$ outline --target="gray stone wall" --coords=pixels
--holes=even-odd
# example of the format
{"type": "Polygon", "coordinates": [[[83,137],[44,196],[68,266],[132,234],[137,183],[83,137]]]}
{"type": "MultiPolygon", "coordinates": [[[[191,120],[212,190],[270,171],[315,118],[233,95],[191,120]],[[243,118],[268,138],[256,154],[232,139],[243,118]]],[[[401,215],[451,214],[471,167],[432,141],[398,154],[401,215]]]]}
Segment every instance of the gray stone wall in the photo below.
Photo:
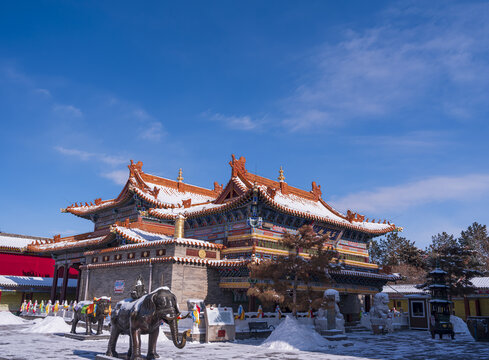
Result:
{"type": "MultiPolygon", "coordinates": [[[[192,298],[204,299],[207,304],[230,306],[232,302],[232,292],[222,290],[219,286],[219,274],[217,269],[202,265],[195,265],[166,262],[151,264],[126,265],[103,267],[97,267],[89,269],[88,291],[85,297],[87,270],[82,270],[80,293],[80,300],[103,296],[110,296],[113,303],[129,297],[138,276],[142,275],[146,289],[153,290],[162,286],[168,286],[177,297],[181,310],[187,310],[187,299],[192,298]],[[115,280],[124,280],[124,291],[120,293],[114,293],[115,280]],[[151,270],[151,286],[149,286],[150,272],[151,270]]],[[[106,264],[145,259],[142,254],[145,250],[150,252],[148,259],[158,257],[157,252],[160,248],[166,250],[165,256],[171,256],[188,257],[186,249],[199,250],[199,248],[171,244],[161,246],[134,248],[90,255],[86,257],[86,263],[95,265],[106,264]],[[121,255],[120,260],[115,260],[114,255],[121,255]],[[134,257],[128,258],[129,253],[134,253],[134,257]],[[94,257],[98,258],[96,262],[91,261],[94,257]],[[103,260],[108,255],[108,261],[103,260]]],[[[210,249],[204,249],[208,251],[218,252],[218,250],[210,249]]]]}
{"type": "MultiPolygon", "coordinates": [[[[219,275],[217,270],[206,266],[198,265],[164,263],[159,264],[153,264],[151,268],[152,276],[152,280],[151,289],[153,290],[161,286],[168,286],[177,297],[180,309],[187,310],[187,299],[192,298],[203,299],[208,304],[228,306],[232,305],[232,291],[223,291],[219,286],[219,275]]],[[[150,268],[149,264],[134,266],[123,266],[103,268],[92,268],[89,272],[89,278],[87,299],[92,299],[93,297],[110,296],[113,303],[130,297],[130,293],[139,275],[143,277],[146,289],[148,289],[150,268]],[[125,284],[123,293],[114,293],[115,280],[124,280],[125,284]]],[[[86,269],[82,276],[80,300],[85,299],[85,289],[86,269]]]]}

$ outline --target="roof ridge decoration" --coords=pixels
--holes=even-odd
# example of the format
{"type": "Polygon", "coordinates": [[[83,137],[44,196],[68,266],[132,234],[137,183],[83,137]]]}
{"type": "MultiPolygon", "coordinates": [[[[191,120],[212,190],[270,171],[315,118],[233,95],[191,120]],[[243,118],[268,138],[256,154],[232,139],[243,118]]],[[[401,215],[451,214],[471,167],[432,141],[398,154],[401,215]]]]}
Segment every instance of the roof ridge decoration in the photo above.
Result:
{"type": "MultiPolygon", "coordinates": [[[[232,156],[231,154],[232,159],[229,163],[232,169],[232,178],[237,177],[246,185],[248,189],[252,188],[255,184],[265,186],[271,189],[280,190],[284,195],[291,194],[310,200],[319,201],[322,194],[320,185],[317,185],[315,181],[312,182],[312,187],[310,191],[308,191],[288,185],[285,181],[285,177],[283,177],[283,181],[277,181],[266,178],[256,174],[251,173],[246,170],[246,158],[242,155],[238,160],[233,153],[232,156]]],[[[283,176],[283,169],[281,174],[283,176]]]]}

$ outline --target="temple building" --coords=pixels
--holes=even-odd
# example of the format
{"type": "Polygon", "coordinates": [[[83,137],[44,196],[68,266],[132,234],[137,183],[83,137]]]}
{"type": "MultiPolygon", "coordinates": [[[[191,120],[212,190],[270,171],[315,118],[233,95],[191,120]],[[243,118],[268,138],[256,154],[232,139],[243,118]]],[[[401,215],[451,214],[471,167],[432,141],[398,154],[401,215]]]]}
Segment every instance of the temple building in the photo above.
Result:
{"type": "MultiPolygon", "coordinates": [[[[25,300],[40,301],[50,299],[50,291],[53,281],[54,262],[49,253],[34,253],[27,250],[28,245],[35,241],[45,241],[50,239],[41,237],[0,232],[0,311],[6,310],[13,311],[17,311],[21,303],[25,300]]],[[[70,279],[67,289],[66,298],[71,299],[75,296],[74,288],[76,288],[76,280],[70,279]]],[[[73,273],[68,275],[73,278],[75,274],[73,273]]]]}
{"type": "MultiPolygon", "coordinates": [[[[274,259],[289,254],[278,242],[285,232],[294,232],[304,224],[311,224],[318,234],[330,236],[327,246],[333,247],[339,254],[342,269],[330,272],[333,284],[315,284],[315,291],[333,287],[342,294],[342,312],[347,315],[360,313],[361,301],[368,309],[370,295],[379,291],[389,281],[397,279],[394,275],[381,273],[378,266],[369,261],[368,247],[372,238],[398,229],[391,222],[370,220],[350,210],[345,214],[338,212],[322,199],[321,187],[314,182],[310,191],[290,186],[285,180],[282,168],[276,181],[247,172],[245,158],[232,156],[231,165],[231,177],[224,187],[215,181],[212,190],[184,183],[181,169],[176,181],[145,173],[142,169],[142,162],[130,163],[128,180],[121,192],[116,198],[108,200],[97,199],[93,202],[76,203],[61,210],[94,222],[93,232],[62,238],[58,236],[48,240],[38,240],[28,246],[29,251],[53,256],[56,260],[55,273],[67,274],[71,267],[79,270],[77,296],[79,300],[106,295],[118,300],[127,297],[136,279],[140,273],[151,290],[159,286],[169,286],[183,306],[188,298],[203,298],[207,303],[229,305],[246,304],[250,309],[256,304],[245,294],[250,285],[248,264],[259,259],[274,259]]],[[[57,291],[58,279],[54,278],[52,291],[53,299],[57,291]]],[[[67,281],[65,275],[60,295],[66,294],[67,281]]]]}

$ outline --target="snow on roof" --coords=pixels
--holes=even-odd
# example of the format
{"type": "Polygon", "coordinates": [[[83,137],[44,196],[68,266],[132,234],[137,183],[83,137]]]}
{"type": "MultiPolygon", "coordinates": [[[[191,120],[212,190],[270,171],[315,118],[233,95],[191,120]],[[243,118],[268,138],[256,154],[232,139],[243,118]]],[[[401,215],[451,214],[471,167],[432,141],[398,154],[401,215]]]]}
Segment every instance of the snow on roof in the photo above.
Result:
{"type": "Polygon", "coordinates": [[[151,189],[155,188],[159,190],[156,200],[161,203],[166,204],[172,204],[174,205],[181,204],[183,200],[191,199],[192,203],[196,203],[197,204],[202,203],[209,202],[215,199],[215,196],[207,196],[203,194],[200,194],[193,192],[186,191],[182,192],[177,189],[175,189],[160,185],[149,182],[145,182],[151,189]]]}
{"type": "Polygon", "coordinates": [[[401,284],[397,285],[385,285],[383,288],[382,292],[389,293],[394,293],[413,294],[424,294],[425,292],[421,289],[416,288],[414,284],[401,284]]]}
{"type": "MultiPolygon", "coordinates": [[[[422,294],[427,293],[421,289],[416,288],[414,284],[400,284],[398,285],[385,285],[382,292],[391,293],[417,294],[422,294]]],[[[489,288],[489,277],[475,277],[471,279],[471,283],[477,288],[489,288]]],[[[445,285],[440,285],[443,286],[445,285]]]]}
{"type": "Polygon", "coordinates": [[[335,275],[340,275],[357,276],[374,278],[394,281],[399,279],[400,278],[396,275],[390,274],[380,274],[368,272],[352,270],[347,270],[344,269],[340,270],[330,270],[329,273],[335,275]]]}
{"type": "MultiPolygon", "coordinates": [[[[0,275],[0,286],[3,287],[51,287],[53,282],[53,278],[34,277],[18,276],[12,276],[0,275]]],[[[77,287],[77,279],[68,279],[67,287],[77,287]]],[[[58,279],[58,286],[62,286],[63,279],[58,279]]]]}
{"type": "MultiPolygon", "coordinates": [[[[347,225],[352,225],[352,223],[330,210],[319,201],[310,200],[293,194],[284,194],[279,191],[277,191],[273,199],[274,202],[289,209],[324,218],[347,225]]],[[[385,230],[391,228],[390,224],[373,223],[365,222],[355,222],[354,225],[360,227],[370,230],[385,230]]],[[[260,186],[262,190],[266,191],[263,186],[260,186]]]]}
{"type": "Polygon", "coordinates": [[[8,248],[17,249],[21,250],[26,248],[29,244],[37,240],[46,240],[46,238],[36,237],[21,235],[14,234],[0,233],[0,248],[8,248]]]}
{"type": "Polygon", "coordinates": [[[204,203],[206,204],[203,204],[192,206],[188,208],[181,207],[175,208],[171,208],[151,209],[151,214],[155,214],[164,217],[175,217],[179,215],[187,216],[191,214],[206,210],[215,209],[222,207],[227,204],[225,204],[204,203]]]}
{"type": "Polygon", "coordinates": [[[81,247],[85,245],[89,245],[95,242],[95,243],[105,238],[106,238],[107,234],[103,236],[95,237],[87,239],[81,240],[70,240],[55,242],[45,243],[37,245],[35,246],[39,250],[54,250],[67,247],[81,247]]]}
{"type": "Polygon", "coordinates": [[[123,266],[138,265],[153,263],[175,262],[192,264],[203,265],[207,265],[215,267],[242,267],[246,265],[251,261],[247,259],[243,260],[234,259],[230,260],[212,260],[204,258],[192,257],[166,256],[161,257],[151,258],[133,260],[121,261],[106,263],[93,264],[83,265],[82,268],[92,269],[97,268],[103,268],[123,266]]]}
{"type": "MultiPolygon", "coordinates": [[[[136,228],[128,228],[121,226],[113,226],[112,229],[120,235],[129,240],[138,243],[152,243],[157,242],[160,244],[174,243],[184,245],[188,245],[204,247],[211,248],[218,248],[223,247],[219,244],[215,244],[207,241],[187,238],[176,238],[162,234],[155,233],[146,231],[136,228]]],[[[133,244],[132,246],[136,246],[138,244],[133,244]]],[[[128,248],[132,245],[126,245],[128,248]]]]}
{"type": "Polygon", "coordinates": [[[472,284],[476,287],[479,288],[489,288],[489,277],[475,277],[471,279],[472,284]]]}

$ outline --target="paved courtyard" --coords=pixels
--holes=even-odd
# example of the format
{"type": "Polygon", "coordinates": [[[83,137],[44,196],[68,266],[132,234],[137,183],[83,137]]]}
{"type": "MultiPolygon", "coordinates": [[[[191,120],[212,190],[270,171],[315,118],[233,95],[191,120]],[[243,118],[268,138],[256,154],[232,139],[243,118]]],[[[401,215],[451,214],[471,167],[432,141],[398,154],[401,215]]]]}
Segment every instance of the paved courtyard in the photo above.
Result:
{"type": "MultiPolygon", "coordinates": [[[[433,341],[427,332],[415,331],[403,331],[392,334],[375,336],[367,332],[351,334],[348,341],[338,343],[334,342],[313,352],[273,350],[260,346],[264,340],[249,340],[232,343],[218,343],[210,344],[190,343],[182,350],[175,348],[172,343],[164,337],[160,337],[158,351],[162,359],[211,359],[215,360],[236,359],[352,359],[407,359],[411,360],[422,359],[447,360],[489,359],[489,343],[478,343],[466,335],[457,335],[455,340],[446,339],[433,341]]],[[[105,352],[107,340],[83,341],[74,340],[51,334],[38,334],[21,332],[28,327],[24,325],[10,326],[0,326],[0,359],[94,359],[96,355],[105,352]]],[[[122,337],[117,350],[122,353],[126,351],[128,346],[128,336],[122,337]]],[[[143,337],[143,350],[147,342],[147,337],[143,337]]]]}

